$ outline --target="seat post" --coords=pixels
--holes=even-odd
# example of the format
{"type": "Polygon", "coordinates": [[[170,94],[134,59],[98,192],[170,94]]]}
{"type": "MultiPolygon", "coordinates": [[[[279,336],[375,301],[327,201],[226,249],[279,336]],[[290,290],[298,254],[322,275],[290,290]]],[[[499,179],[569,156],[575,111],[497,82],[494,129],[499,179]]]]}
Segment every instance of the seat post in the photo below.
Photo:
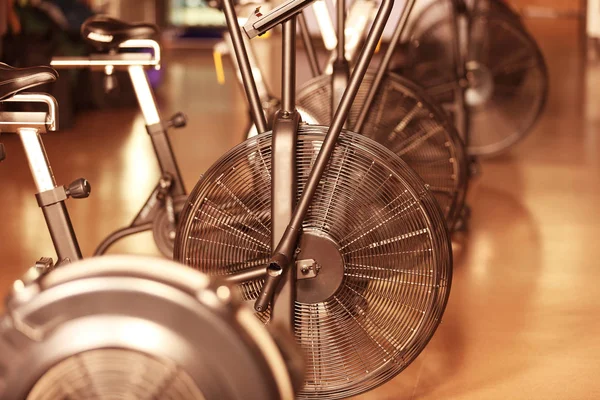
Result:
{"type": "Polygon", "coordinates": [[[64,200],[68,197],[65,187],[57,186],[41,137],[42,132],[57,130],[57,108],[56,101],[52,96],[41,94],[18,94],[7,100],[13,102],[39,102],[46,103],[49,107],[49,113],[31,112],[23,112],[3,113],[1,119],[4,128],[16,127],[15,131],[20,137],[37,190],[36,198],[42,211],[58,257],[58,263],[71,262],[83,258],[81,253],[64,200]]]}
{"type": "Polygon", "coordinates": [[[55,179],[51,169],[43,143],[38,129],[28,127],[18,128],[17,133],[21,140],[37,190],[41,192],[54,189],[56,185],[55,179]]]}
{"type": "Polygon", "coordinates": [[[134,91],[144,118],[146,127],[149,134],[156,153],[162,175],[169,174],[173,179],[173,186],[171,190],[172,195],[176,196],[185,194],[185,190],[183,187],[181,175],[172,150],[166,127],[161,120],[156,101],[145,71],[143,67],[139,65],[133,65],[128,67],[128,71],[130,76],[134,91]]]}
{"type": "Polygon", "coordinates": [[[65,203],[66,196],[64,188],[57,187],[39,132],[36,128],[19,128],[17,132],[21,140],[38,192],[36,196],[39,204],[42,209],[57,255],[59,262],[80,260],[82,256],[65,203]]]}

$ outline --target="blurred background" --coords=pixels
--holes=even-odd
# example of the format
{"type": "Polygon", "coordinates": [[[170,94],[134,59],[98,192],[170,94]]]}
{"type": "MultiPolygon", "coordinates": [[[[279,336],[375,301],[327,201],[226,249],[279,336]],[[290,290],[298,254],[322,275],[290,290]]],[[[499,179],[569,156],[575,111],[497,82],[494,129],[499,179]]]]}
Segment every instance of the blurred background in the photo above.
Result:
{"type": "MultiPolygon", "coordinates": [[[[508,0],[539,46],[548,66],[549,90],[544,111],[529,135],[515,147],[500,156],[481,160],[481,174],[471,186],[468,200],[472,212],[468,230],[454,238],[455,266],[453,290],[442,325],[425,351],[405,372],[388,384],[359,398],[375,399],[600,399],[600,384],[597,379],[600,296],[597,291],[600,226],[600,72],[597,53],[600,34],[600,1],[591,0],[508,0]]],[[[225,56],[219,82],[212,52],[226,28],[222,13],[201,0],[2,0],[0,11],[0,60],[15,66],[47,64],[54,55],[81,56],[92,51],[80,37],[80,25],[91,15],[102,12],[129,22],[153,22],[162,29],[163,69],[147,73],[164,116],[180,111],[188,114],[188,127],[169,134],[189,193],[202,173],[224,153],[244,139],[249,120],[244,94],[239,85],[231,61],[225,56]]],[[[158,166],[127,76],[119,76],[118,93],[105,94],[101,73],[78,70],[60,72],[61,78],[47,90],[59,100],[61,131],[43,136],[57,181],[66,183],[83,176],[92,183],[91,198],[67,203],[85,257],[91,254],[99,242],[112,231],[131,222],[159,177],[158,166]]],[[[0,276],[0,294],[4,296],[13,281],[42,254],[55,254],[34,196],[35,190],[22,149],[16,135],[2,135],[8,157],[0,166],[0,252],[4,261],[0,276]]],[[[280,35],[252,40],[267,85],[276,94],[280,93],[280,35]]],[[[111,253],[159,254],[148,232],[125,239],[111,248],[111,253]]],[[[306,13],[321,62],[328,58],[311,10],[306,13]]],[[[298,87],[311,77],[303,51],[298,56],[298,87]]],[[[393,14],[397,18],[404,2],[398,0],[393,14]]]]}

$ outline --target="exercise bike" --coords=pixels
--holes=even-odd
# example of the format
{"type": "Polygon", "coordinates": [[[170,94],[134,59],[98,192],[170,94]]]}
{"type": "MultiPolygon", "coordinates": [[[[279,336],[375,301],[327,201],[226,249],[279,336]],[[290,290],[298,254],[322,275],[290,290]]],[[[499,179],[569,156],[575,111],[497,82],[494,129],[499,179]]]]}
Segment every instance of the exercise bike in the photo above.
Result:
{"type": "Polygon", "coordinates": [[[298,396],[303,399],[339,399],[359,394],[386,382],[409,365],[424,348],[440,322],[449,294],[452,272],[452,256],[448,230],[442,213],[430,189],[400,157],[366,136],[342,130],[392,9],[393,0],[383,1],[335,111],[330,127],[304,124],[295,104],[296,18],[312,0],[289,0],[267,13],[256,8],[241,30],[232,0],[225,0],[222,5],[252,115],[258,134],[233,148],[204,173],[193,190],[182,212],[174,249],[174,258],[186,265],[236,284],[244,299],[253,303],[258,319],[269,324],[279,324],[295,335],[304,352],[307,365],[305,383],[298,396]],[[282,24],[282,84],[281,109],[275,114],[272,131],[265,130],[267,124],[245,48],[243,34],[251,39],[282,24]]]}
{"type": "Polygon", "coordinates": [[[88,68],[104,70],[105,76],[105,89],[110,90],[116,87],[115,70],[126,69],[130,77],[161,172],[159,180],[154,189],[130,225],[112,233],[99,245],[94,254],[99,255],[103,254],[117,241],[127,236],[145,231],[152,230],[154,240],[161,253],[167,257],[172,257],[173,244],[179,213],[187,197],[183,181],[167,133],[168,128],[183,128],[186,124],[185,114],[177,113],[166,122],[161,119],[153,92],[147,77],[145,68],[160,69],[161,57],[161,49],[155,38],[158,33],[158,27],[150,24],[130,24],[104,16],[93,16],[82,25],[82,37],[99,51],[87,57],[53,57],[51,65],[57,68],[88,68]]]}
{"type": "MultiPolygon", "coordinates": [[[[6,302],[6,311],[0,318],[0,397],[5,400],[38,400],[64,398],[79,400],[94,398],[168,398],[190,400],[245,400],[248,396],[271,400],[292,400],[302,381],[304,362],[292,338],[275,326],[265,329],[227,285],[174,262],[156,258],[133,256],[104,256],[83,260],[65,203],[66,197],[83,198],[90,194],[90,186],[83,178],[66,187],[57,186],[40,135],[58,130],[56,101],[49,94],[19,93],[24,90],[55,81],[58,75],[50,66],[18,69],[0,63],[0,102],[41,103],[48,107],[48,112],[0,112],[0,132],[16,132],[21,139],[38,192],[35,197],[43,211],[58,258],[55,266],[51,258],[43,258],[14,283],[6,302]]],[[[0,161],[5,155],[4,146],[0,146],[0,161]]]]}

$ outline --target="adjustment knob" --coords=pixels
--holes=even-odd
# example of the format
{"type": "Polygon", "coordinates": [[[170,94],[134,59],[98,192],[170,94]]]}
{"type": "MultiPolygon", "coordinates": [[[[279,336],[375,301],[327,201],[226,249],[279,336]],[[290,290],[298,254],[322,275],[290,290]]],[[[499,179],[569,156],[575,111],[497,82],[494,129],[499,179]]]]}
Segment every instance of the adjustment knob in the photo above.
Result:
{"type": "Polygon", "coordinates": [[[0,161],[3,161],[6,157],[6,153],[5,148],[3,143],[0,143],[0,161]]]}
{"type": "Polygon", "coordinates": [[[185,127],[187,123],[187,119],[186,115],[181,112],[179,112],[177,113],[171,117],[167,124],[169,128],[170,127],[178,128],[185,127]]]}
{"type": "Polygon", "coordinates": [[[86,198],[90,195],[91,187],[88,181],[83,178],[79,178],[67,186],[66,191],[67,196],[77,199],[86,198]]]}

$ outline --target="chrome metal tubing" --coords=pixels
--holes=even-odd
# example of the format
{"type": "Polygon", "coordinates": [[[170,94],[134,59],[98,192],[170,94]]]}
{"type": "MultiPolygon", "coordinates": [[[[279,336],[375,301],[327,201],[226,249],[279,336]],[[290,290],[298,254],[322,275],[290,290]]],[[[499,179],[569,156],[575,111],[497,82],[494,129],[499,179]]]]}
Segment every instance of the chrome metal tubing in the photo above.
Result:
{"type": "MultiPolygon", "coordinates": [[[[41,206],[51,238],[57,254],[59,262],[66,260],[75,261],[82,258],[81,252],[72,225],[69,215],[63,200],[50,204],[41,206]]],[[[16,130],[19,136],[23,145],[33,178],[39,193],[51,191],[57,187],[43,144],[39,131],[33,128],[23,128],[16,130]]]]}
{"type": "Polygon", "coordinates": [[[311,72],[312,76],[315,77],[321,75],[321,71],[317,55],[311,39],[306,18],[303,12],[300,12],[297,17],[300,30],[306,54],[308,59],[311,72]]]}
{"type": "MultiPolygon", "coordinates": [[[[10,98],[2,101],[5,102],[21,102],[28,103],[32,102],[43,103],[48,106],[48,110],[45,127],[46,131],[56,131],[58,128],[58,104],[55,98],[47,94],[41,93],[24,93],[15,95],[10,98]]],[[[22,113],[23,117],[27,115],[27,113],[22,113]]]]}
{"type": "Polygon", "coordinates": [[[153,40],[143,39],[137,40],[129,40],[120,44],[119,48],[126,49],[140,49],[145,48],[153,50],[153,54],[137,53],[99,54],[93,54],[87,57],[75,57],[61,56],[53,57],[50,65],[56,68],[91,67],[102,67],[111,66],[115,67],[144,66],[151,66],[156,69],[160,69],[161,57],[161,50],[159,44],[153,40]]]}
{"type": "Polygon", "coordinates": [[[128,70],[139,105],[145,120],[146,125],[153,125],[161,122],[155,98],[151,89],[151,87],[146,74],[142,66],[130,66],[128,70]]]}
{"type": "Polygon", "coordinates": [[[345,0],[337,0],[336,5],[336,16],[337,42],[336,59],[338,62],[342,62],[346,60],[345,57],[345,24],[346,4],[345,0]]]}
{"type": "MultiPolygon", "coordinates": [[[[250,65],[250,67],[253,72],[254,81],[256,85],[258,93],[261,103],[266,103],[270,101],[272,97],[263,77],[261,69],[258,64],[253,48],[251,47],[250,40],[244,35],[242,35],[244,41],[246,52],[250,65]]],[[[233,64],[239,84],[244,87],[243,79],[241,74],[239,65],[236,57],[234,54],[233,44],[229,33],[225,33],[223,38],[227,49],[227,53],[229,54],[233,64]]]]}
{"type": "MultiPolygon", "coordinates": [[[[272,248],[276,248],[281,239],[287,234],[287,229],[295,209],[297,189],[296,185],[297,179],[296,152],[297,132],[301,117],[297,111],[286,117],[284,111],[279,111],[276,117],[273,130],[272,159],[271,228],[271,236],[272,248]]],[[[289,264],[281,264],[279,268],[266,267],[265,282],[260,294],[255,303],[255,309],[263,312],[274,297],[271,320],[274,321],[292,331],[294,327],[293,314],[296,291],[296,268],[289,268],[293,262],[290,256],[289,264]]]]}
{"type": "Polygon", "coordinates": [[[246,50],[233,3],[233,0],[223,0],[223,9],[233,45],[236,59],[240,69],[243,83],[250,107],[250,111],[255,125],[259,134],[267,131],[267,124],[254,78],[246,50]]]}
{"type": "Polygon", "coordinates": [[[455,78],[458,83],[455,88],[455,104],[454,115],[456,128],[463,140],[467,148],[469,145],[469,141],[468,110],[465,101],[465,95],[466,87],[462,84],[466,79],[466,65],[468,48],[469,32],[470,31],[467,13],[467,6],[463,0],[452,0],[451,7],[451,25],[453,33],[452,48],[456,62],[455,78]]]}
{"type": "Polygon", "coordinates": [[[296,18],[295,16],[283,23],[282,54],[282,94],[281,111],[284,113],[291,113],[295,110],[296,74],[296,18]]]}
{"type": "Polygon", "coordinates": [[[380,87],[384,77],[387,71],[395,49],[402,36],[407,25],[407,22],[416,1],[417,0],[407,0],[399,20],[394,31],[388,47],[376,72],[374,79],[363,104],[356,122],[353,129],[357,132],[361,132],[371,107],[375,98],[376,94],[380,87]]]}
{"type": "Polygon", "coordinates": [[[261,265],[256,267],[251,268],[222,277],[225,282],[229,284],[238,284],[264,278],[266,274],[266,265],[261,265]]]}
{"type": "Polygon", "coordinates": [[[50,166],[47,156],[39,131],[33,128],[22,128],[17,130],[19,136],[23,145],[33,178],[38,192],[43,192],[54,189],[56,185],[55,179],[50,166]]]}
{"type": "Polygon", "coordinates": [[[256,8],[253,14],[248,19],[244,26],[244,30],[250,39],[263,34],[278,25],[282,24],[298,14],[314,0],[289,0],[276,7],[266,14],[262,14],[260,7],[256,8]]]}

